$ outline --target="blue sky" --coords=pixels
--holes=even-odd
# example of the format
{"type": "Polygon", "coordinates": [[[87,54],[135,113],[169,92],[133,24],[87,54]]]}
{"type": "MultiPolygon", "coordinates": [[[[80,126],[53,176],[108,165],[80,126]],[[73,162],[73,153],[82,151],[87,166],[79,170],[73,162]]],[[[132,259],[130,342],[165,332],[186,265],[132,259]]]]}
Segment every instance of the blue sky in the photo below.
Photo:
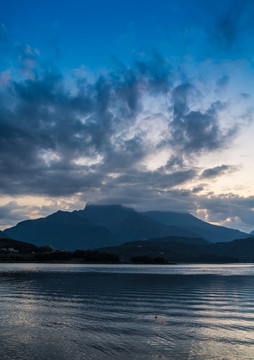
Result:
{"type": "Polygon", "coordinates": [[[251,60],[251,44],[253,40],[253,26],[252,22],[253,8],[251,1],[193,1],[130,1],[126,2],[110,1],[37,1],[25,0],[21,2],[12,0],[3,2],[1,9],[1,20],[7,30],[10,40],[22,43],[28,43],[31,47],[40,49],[42,59],[59,63],[62,69],[71,69],[77,67],[84,62],[89,68],[98,69],[112,66],[112,60],[116,59],[129,64],[134,57],[144,53],[148,56],[154,51],[159,51],[171,58],[176,58],[190,55],[197,61],[201,61],[211,57],[215,60],[236,59],[242,56],[246,59],[251,60]]]}
{"type": "Polygon", "coordinates": [[[43,216],[58,209],[70,210],[84,207],[86,202],[120,203],[140,210],[157,209],[187,211],[207,221],[248,231],[254,229],[253,140],[253,134],[254,26],[253,22],[254,6],[252,1],[114,1],[13,1],[2,1],[0,8],[0,145],[0,169],[2,176],[0,182],[0,225],[3,229],[25,218],[43,216]]]}

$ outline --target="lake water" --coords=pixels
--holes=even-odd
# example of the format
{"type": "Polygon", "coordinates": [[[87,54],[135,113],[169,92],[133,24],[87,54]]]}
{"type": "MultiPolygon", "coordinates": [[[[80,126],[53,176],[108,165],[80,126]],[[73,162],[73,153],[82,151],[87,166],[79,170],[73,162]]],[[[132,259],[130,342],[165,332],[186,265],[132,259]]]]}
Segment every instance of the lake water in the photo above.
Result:
{"type": "Polygon", "coordinates": [[[48,360],[111,359],[154,359],[229,360],[254,359],[254,265],[177,265],[173,266],[93,265],[18,264],[0,264],[0,359],[48,360]]]}

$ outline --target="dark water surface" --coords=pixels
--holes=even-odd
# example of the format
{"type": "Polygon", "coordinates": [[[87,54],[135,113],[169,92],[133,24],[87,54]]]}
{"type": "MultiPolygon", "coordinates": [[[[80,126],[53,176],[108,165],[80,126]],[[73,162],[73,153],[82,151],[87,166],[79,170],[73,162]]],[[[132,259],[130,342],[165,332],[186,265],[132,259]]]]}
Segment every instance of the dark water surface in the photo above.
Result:
{"type": "Polygon", "coordinates": [[[48,360],[81,359],[182,359],[200,360],[204,359],[229,360],[254,359],[254,265],[228,265],[124,266],[80,265],[0,264],[0,359],[48,360]]]}

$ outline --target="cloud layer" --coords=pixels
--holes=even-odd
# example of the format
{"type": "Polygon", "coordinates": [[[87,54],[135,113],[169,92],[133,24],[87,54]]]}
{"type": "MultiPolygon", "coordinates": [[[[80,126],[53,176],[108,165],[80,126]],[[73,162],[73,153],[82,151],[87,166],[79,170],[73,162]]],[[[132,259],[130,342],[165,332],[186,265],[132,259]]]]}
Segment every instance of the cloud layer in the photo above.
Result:
{"type": "Polygon", "coordinates": [[[235,124],[225,131],[220,125],[218,114],[224,105],[220,102],[213,102],[204,110],[191,110],[190,103],[195,97],[197,91],[192,83],[186,82],[176,85],[177,76],[172,74],[169,66],[161,56],[155,55],[149,62],[137,62],[130,68],[124,66],[91,82],[84,78],[73,79],[68,84],[59,71],[53,68],[39,68],[38,60],[31,51],[25,50],[22,62],[26,63],[28,58],[33,61],[29,68],[31,78],[26,78],[19,81],[10,79],[0,94],[2,106],[0,114],[0,146],[1,156],[0,169],[1,173],[0,188],[4,194],[43,194],[53,196],[64,196],[86,191],[92,188],[103,188],[104,183],[135,184],[143,188],[154,186],[167,189],[195,177],[195,170],[190,168],[190,160],[200,153],[222,148],[237,131],[235,124]],[[167,165],[152,172],[147,170],[144,164],[145,158],[154,152],[163,150],[169,153],[167,165]],[[155,112],[149,105],[150,101],[156,103],[157,108],[155,112]],[[157,123],[159,128],[154,132],[157,123]]]}
{"type": "Polygon", "coordinates": [[[243,126],[252,122],[252,109],[239,106],[240,102],[250,102],[249,88],[238,90],[232,86],[234,79],[233,72],[248,66],[245,59],[249,59],[247,32],[254,30],[252,24],[253,4],[249,1],[225,5],[222,10],[215,9],[209,2],[209,13],[198,0],[197,7],[203,15],[189,22],[181,31],[176,24],[171,35],[174,48],[171,54],[165,55],[165,51],[155,51],[151,56],[142,52],[127,65],[116,59],[111,69],[98,71],[96,75],[80,63],[80,67],[67,71],[49,61],[42,60],[39,50],[29,45],[10,41],[4,24],[0,24],[0,46],[6,56],[0,60],[1,69],[0,78],[0,196],[14,199],[28,195],[54,199],[52,207],[43,210],[39,205],[23,207],[16,202],[4,200],[6,205],[0,208],[1,225],[29,216],[29,212],[44,214],[58,206],[57,200],[64,202],[75,197],[78,206],[88,201],[115,202],[134,206],[139,209],[158,208],[206,213],[211,221],[223,221],[227,224],[243,223],[250,228],[253,220],[253,197],[232,194],[231,190],[216,194],[210,185],[240,170],[239,164],[230,164],[230,158],[218,157],[210,161],[213,154],[219,154],[234,147],[233,142],[242,134],[243,126]]]}

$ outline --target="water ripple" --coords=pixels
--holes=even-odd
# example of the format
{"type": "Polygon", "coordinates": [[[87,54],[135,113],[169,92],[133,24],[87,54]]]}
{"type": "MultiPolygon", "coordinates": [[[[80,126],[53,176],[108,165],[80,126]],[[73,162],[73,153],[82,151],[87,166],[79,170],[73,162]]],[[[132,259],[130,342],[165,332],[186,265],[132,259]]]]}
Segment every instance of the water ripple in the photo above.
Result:
{"type": "Polygon", "coordinates": [[[0,264],[0,319],[1,323],[0,358],[6,360],[18,359],[22,360],[43,359],[61,360],[78,359],[92,360],[97,359],[140,359],[237,360],[249,360],[253,358],[254,348],[254,275],[252,265],[226,266],[203,266],[159,267],[126,266],[122,268],[110,266],[78,266],[21,264],[0,264]]]}

